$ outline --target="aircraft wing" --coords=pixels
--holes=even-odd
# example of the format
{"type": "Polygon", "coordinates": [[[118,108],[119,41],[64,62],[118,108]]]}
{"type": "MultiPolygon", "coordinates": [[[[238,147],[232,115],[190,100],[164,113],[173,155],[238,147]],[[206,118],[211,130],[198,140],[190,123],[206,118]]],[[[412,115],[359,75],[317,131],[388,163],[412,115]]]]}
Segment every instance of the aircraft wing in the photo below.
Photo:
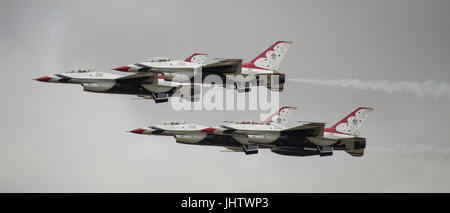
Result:
{"type": "Polygon", "coordinates": [[[325,123],[321,123],[314,122],[310,123],[294,127],[288,129],[282,130],[282,133],[287,134],[297,135],[300,134],[308,136],[323,136],[325,125],[325,123]]]}
{"type": "Polygon", "coordinates": [[[172,136],[179,135],[189,135],[202,133],[204,133],[199,130],[164,130],[164,135],[174,135],[172,136]]]}
{"type": "Polygon", "coordinates": [[[64,82],[65,79],[65,81],[74,80],[88,80],[93,82],[100,81],[104,81],[115,80],[128,77],[134,75],[130,73],[123,73],[104,71],[93,71],[95,72],[75,73],[70,72],[66,73],[59,73],[54,75],[59,78],[64,82]]]}
{"type": "Polygon", "coordinates": [[[154,79],[152,78],[157,74],[155,73],[132,73],[134,74],[124,76],[116,79],[117,80],[126,80],[137,79],[150,78],[154,79]]]}
{"type": "MultiPolygon", "coordinates": [[[[169,67],[165,68],[161,67],[153,67],[147,66],[143,64],[135,64],[140,67],[136,73],[118,78],[118,80],[134,79],[137,78],[152,77],[160,73],[172,73],[176,72],[181,73],[186,73],[195,72],[196,68],[185,68],[169,67]]],[[[241,73],[242,59],[223,59],[219,61],[207,65],[201,66],[202,72],[210,74],[210,73],[225,74],[237,74],[241,73]]]]}
{"type": "Polygon", "coordinates": [[[210,73],[227,74],[231,74],[231,73],[235,74],[239,74],[241,73],[242,63],[242,59],[222,59],[220,61],[206,65],[202,67],[202,72],[210,73]]]}
{"type": "Polygon", "coordinates": [[[175,68],[177,67],[165,68],[153,67],[149,69],[150,72],[159,73],[163,73],[180,72],[194,72],[195,68],[175,68]]]}
{"type": "Polygon", "coordinates": [[[194,71],[194,68],[190,67],[182,67],[186,64],[185,63],[184,61],[177,61],[179,62],[174,62],[172,63],[176,63],[174,67],[159,67],[149,66],[145,64],[141,63],[133,64],[138,67],[136,68],[138,73],[152,73],[150,72],[156,73],[160,73],[167,72],[165,73],[173,72],[192,71],[194,71]]]}

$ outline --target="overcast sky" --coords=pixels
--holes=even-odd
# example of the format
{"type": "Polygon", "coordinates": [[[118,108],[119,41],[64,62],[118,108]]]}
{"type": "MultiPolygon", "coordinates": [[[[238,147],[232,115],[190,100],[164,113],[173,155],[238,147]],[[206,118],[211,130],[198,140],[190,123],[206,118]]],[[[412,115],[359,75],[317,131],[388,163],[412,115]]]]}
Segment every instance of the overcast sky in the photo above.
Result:
{"type": "Polygon", "coordinates": [[[31,79],[81,67],[108,69],[162,55],[184,58],[195,52],[209,53],[211,57],[230,57],[251,59],[276,40],[293,40],[294,44],[284,58],[279,71],[291,78],[324,79],[347,79],[421,82],[427,79],[450,83],[450,1],[419,1],[411,0],[343,1],[131,1],[43,1],[1,0],[0,5],[0,65],[2,72],[0,116],[0,192],[450,192],[450,98],[418,97],[408,93],[392,93],[288,81],[279,104],[299,107],[292,120],[324,121],[332,125],[359,105],[377,108],[361,131],[368,143],[364,157],[356,158],[337,150],[332,157],[291,157],[278,155],[265,150],[256,155],[245,156],[241,153],[219,152],[225,148],[181,145],[170,137],[144,136],[131,134],[124,131],[172,120],[180,120],[213,126],[223,120],[259,118],[259,111],[173,111],[168,104],[156,104],[152,101],[134,100],[133,96],[87,93],[79,85],[45,84],[31,79]]]}

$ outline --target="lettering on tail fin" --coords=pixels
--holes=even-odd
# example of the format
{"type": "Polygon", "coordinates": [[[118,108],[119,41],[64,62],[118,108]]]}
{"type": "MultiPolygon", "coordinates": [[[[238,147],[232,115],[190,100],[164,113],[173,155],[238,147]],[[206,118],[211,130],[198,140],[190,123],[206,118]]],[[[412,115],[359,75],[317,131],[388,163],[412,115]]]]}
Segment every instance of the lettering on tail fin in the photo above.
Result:
{"type": "Polygon", "coordinates": [[[250,68],[263,69],[277,71],[284,56],[287,52],[289,48],[292,44],[292,41],[277,41],[267,49],[251,61],[251,62],[242,64],[244,65],[241,66],[245,68],[250,68]]]}
{"type": "Polygon", "coordinates": [[[292,114],[297,108],[295,107],[281,107],[281,108],[265,120],[265,122],[272,122],[279,125],[284,126],[286,126],[287,123],[292,114]]]}
{"type": "Polygon", "coordinates": [[[372,108],[364,107],[360,107],[348,115],[343,119],[331,127],[324,130],[327,132],[338,133],[351,135],[355,136],[359,136],[360,135],[360,131],[363,124],[367,119],[370,113],[375,109],[372,108]]]}
{"type": "Polygon", "coordinates": [[[194,63],[201,64],[205,64],[208,56],[208,54],[199,53],[195,53],[193,54],[184,60],[184,61],[194,63]]]}

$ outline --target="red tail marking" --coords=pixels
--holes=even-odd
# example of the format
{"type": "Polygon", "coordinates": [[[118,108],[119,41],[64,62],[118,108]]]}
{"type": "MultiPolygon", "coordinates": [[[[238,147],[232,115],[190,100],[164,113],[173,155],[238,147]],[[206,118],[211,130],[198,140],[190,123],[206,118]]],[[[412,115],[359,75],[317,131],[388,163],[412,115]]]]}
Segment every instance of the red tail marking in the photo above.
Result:
{"type": "Polygon", "coordinates": [[[289,108],[296,109],[296,107],[281,107],[279,110],[266,119],[265,122],[273,122],[272,118],[275,116],[280,115],[280,112],[284,109],[289,108]]]}
{"type": "Polygon", "coordinates": [[[191,61],[194,56],[201,55],[209,55],[207,54],[199,53],[195,53],[193,54],[184,60],[186,62],[193,62],[191,61]]]}
{"type": "Polygon", "coordinates": [[[355,116],[356,112],[362,109],[365,109],[374,110],[374,108],[364,107],[358,107],[358,108],[345,117],[341,120],[332,126],[328,128],[325,128],[324,131],[327,132],[334,133],[345,134],[349,135],[350,134],[340,132],[336,130],[336,128],[339,124],[343,123],[347,123],[348,122],[348,118],[352,116],[355,116]]]}

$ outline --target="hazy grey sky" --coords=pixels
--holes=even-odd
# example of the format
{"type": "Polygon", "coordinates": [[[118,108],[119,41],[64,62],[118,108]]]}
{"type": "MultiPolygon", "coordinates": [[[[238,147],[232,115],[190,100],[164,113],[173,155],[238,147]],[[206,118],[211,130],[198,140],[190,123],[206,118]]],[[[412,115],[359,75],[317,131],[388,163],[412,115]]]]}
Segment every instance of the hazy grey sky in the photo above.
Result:
{"type": "Polygon", "coordinates": [[[176,144],[173,138],[132,135],[124,131],[170,120],[181,120],[208,125],[217,124],[221,121],[248,118],[260,118],[257,111],[200,112],[174,111],[165,104],[155,104],[151,101],[133,100],[131,96],[86,93],[77,85],[44,84],[30,79],[80,67],[92,67],[106,69],[137,62],[156,56],[165,55],[183,58],[194,52],[207,52],[212,57],[234,57],[251,59],[276,40],[293,40],[294,44],[284,58],[279,71],[287,74],[288,78],[300,78],[329,80],[344,79],[403,81],[421,81],[432,80],[450,83],[450,1],[381,0],[361,1],[182,1],[0,1],[0,65],[2,69],[0,141],[0,192],[450,192],[450,135],[448,123],[450,119],[450,98],[419,97],[406,93],[388,93],[381,91],[318,85],[289,81],[281,95],[281,104],[299,107],[292,120],[324,121],[332,124],[358,106],[369,106],[377,108],[362,131],[362,136],[367,137],[368,144],[364,158],[355,158],[344,152],[335,152],[332,157],[285,157],[264,150],[257,155],[247,156],[241,153],[223,153],[217,148],[176,144]]]}

